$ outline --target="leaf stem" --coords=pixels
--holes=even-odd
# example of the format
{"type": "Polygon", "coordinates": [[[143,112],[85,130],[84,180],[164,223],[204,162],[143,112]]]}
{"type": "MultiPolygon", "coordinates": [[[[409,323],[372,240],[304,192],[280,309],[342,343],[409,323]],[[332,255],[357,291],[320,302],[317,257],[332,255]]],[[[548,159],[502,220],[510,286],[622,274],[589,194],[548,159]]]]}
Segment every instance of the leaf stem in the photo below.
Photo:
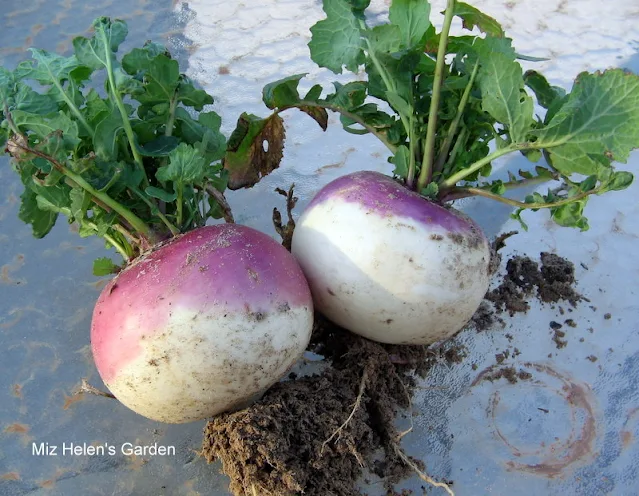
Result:
{"type": "Polygon", "coordinates": [[[472,196],[479,196],[487,198],[519,208],[530,209],[538,209],[553,208],[578,201],[592,194],[596,194],[601,188],[598,188],[578,194],[572,197],[566,198],[555,202],[547,203],[528,203],[506,198],[481,188],[467,187],[469,188],[455,188],[448,191],[443,201],[450,201],[453,196],[455,200],[472,196]]]}
{"type": "Polygon", "coordinates": [[[439,108],[444,71],[446,53],[449,33],[452,22],[456,0],[448,0],[445,16],[440,38],[438,49],[431,101],[430,105],[427,132],[424,148],[424,152],[421,169],[417,184],[417,191],[421,191],[432,179],[437,120],[437,116],[439,108]]]}
{"type": "Polygon", "coordinates": [[[137,247],[139,247],[141,243],[140,240],[135,237],[130,231],[120,224],[116,224],[112,226],[115,230],[121,233],[124,237],[128,239],[130,243],[131,243],[137,247]]]}
{"type": "Polygon", "coordinates": [[[11,115],[10,111],[6,102],[4,102],[4,114],[8,124],[12,132],[16,135],[21,135],[21,133],[15,124],[11,115]]]}
{"type": "Polygon", "coordinates": [[[80,111],[75,104],[68,95],[58,80],[47,65],[47,70],[54,85],[58,90],[62,96],[62,97],[69,108],[88,132],[90,136],[93,136],[95,131],[88,123],[80,111]]]}
{"type": "Polygon", "coordinates": [[[223,193],[222,193],[210,184],[204,185],[204,190],[211,196],[215,199],[222,209],[223,215],[226,223],[235,223],[231,208],[226,199],[223,193]]]}
{"type": "Polygon", "coordinates": [[[469,132],[467,127],[464,127],[459,133],[451,151],[443,168],[442,177],[446,177],[453,166],[460,149],[466,142],[469,132]]]}
{"type": "Polygon", "coordinates": [[[176,218],[178,228],[182,228],[183,212],[183,192],[184,186],[181,181],[178,181],[176,185],[177,187],[177,220],[176,218]]]}
{"type": "Polygon", "coordinates": [[[128,254],[124,248],[110,235],[105,233],[103,236],[123,257],[125,261],[129,261],[130,259],[129,255],[128,254]]]}
{"type": "Polygon", "coordinates": [[[15,146],[29,153],[33,154],[50,162],[57,170],[75,183],[97,200],[117,213],[132,226],[132,228],[145,237],[153,244],[158,241],[156,236],[148,225],[141,219],[128,209],[116,201],[106,194],[93,188],[86,180],[52,157],[46,154],[14,140],[15,146]]]}
{"type": "MultiPolygon", "coordinates": [[[[373,64],[379,73],[382,80],[388,91],[395,93],[398,92],[391,77],[387,74],[385,69],[379,61],[374,50],[369,40],[366,37],[365,40],[368,50],[369,55],[373,64]]],[[[411,128],[406,116],[398,111],[399,116],[407,134],[407,135],[411,136],[411,128]]],[[[364,21],[360,20],[360,23],[363,29],[367,29],[364,21]]]]}
{"type": "Polygon", "coordinates": [[[151,213],[157,215],[169,230],[173,236],[180,234],[180,230],[173,225],[159,209],[154,203],[150,201],[148,197],[141,191],[138,188],[130,187],[131,191],[135,194],[151,209],[151,213]]]}
{"type": "Polygon", "coordinates": [[[167,120],[165,131],[165,136],[169,137],[172,136],[173,128],[175,120],[176,109],[178,101],[175,93],[170,102],[169,115],[168,122],[167,120]]]}
{"type": "Polygon", "coordinates": [[[408,172],[406,180],[406,185],[409,189],[413,189],[416,166],[415,150],[416,146],[414,127],[415,123],[414,113],[412,113],[410,117],[410,122],[409,122],[411,131],[409,134],[409,163],[408,172]]]}
{"type": "Polygon", "coordinates": [[[450,188],[456,185],[460,181],[469,175],[480,169],[487,164],[496,159],[509,153],[519,150],[534,149],[539,147],[533,143],[525,142],[523,143],[519,143],[511,144],[500,149],[477,161],[468,167],[459,171],[455,174],[443,181],[440,185],[441,188],[450,188]]]}
{"type": "Polygon", "coordinates": [[[142,174],[145,187],[150,185],[144,166],[142,158],[138,151],[133,130],[122,99],[116,87],[112,64],[111,55],[108,51],[109,41],[104,30],[100,30],[100,34],[107,53],[105,53],[105,62],[109,84],[113,98],[121,116],[123,125],[134,159],[142,174]]]}
{"type": "Polygon", "coordinates": [[[475,64],[468,83],[465,89],[457,109],[457,113],[449,129],[445,140],[438,157],[435,162],[433,169],[433,174],[441,171],[448,157],[448,154],[453,141],[458,129],[465,108],[469,99],[472,88],[478,71],[479,63],[478,60],[475,64]]]}

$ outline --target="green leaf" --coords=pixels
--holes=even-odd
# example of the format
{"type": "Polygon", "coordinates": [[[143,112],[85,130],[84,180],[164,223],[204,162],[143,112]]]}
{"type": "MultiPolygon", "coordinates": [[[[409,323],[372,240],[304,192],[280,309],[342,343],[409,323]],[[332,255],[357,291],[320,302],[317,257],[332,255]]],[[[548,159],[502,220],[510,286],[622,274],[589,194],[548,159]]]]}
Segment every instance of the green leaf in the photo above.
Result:
{"type": "Polygon", "coordinates": [[[587,192],[593,190],[597,185],[598,180],[598,176],[596,175],[592,175],[587,178],[579,184],[579,189],[583,192],[587,192]]]}
{"type": "Polygon", "coordinates": [[[263,88],[262,97],[264,104],[270,109],[275,109],[293,106],[300,102],[298,87],[300,80],[307,74],[303,73],[287,77],[268,84],[263,88]]]}
{"type": "Polygon", "coordinates": [[[122,269],[116,265],[110,258],[102,257],[95,260],[93,264],[93,275],[99,277],[110,275],[118,272],[122,269]]]}
{"type": "Polygon", "coordinates": [[[548,110],[556,101],[564,98],[566,94],[565,89],[555,86],[551,86],[543,75],[535,71],[529,70],[524,74],[524,79],[525,83],[534,93],[540,106],[548,110]]]}
{"type": "Polygon", "coordinates": [[[394,175],[402,178],[406,178],[408,174],[410,155],[409,148],[403,145],[398,147],[396,152],[394,156],[390,160],[395,166],[393,173],[394,175]]]}
{"type": "Polygon", "coordinates": [[[68,194],[68,192],[60,188],[43,188],[38,191],[38,195],[36,197],[36,201],[37,205],[40,210],[63,214],[68,217],[71,217],[71,212],[68,194]]]}
{"type": "MultiPolygon", "coordinates": [[[[148,105],[154,105],[162,103],[167,103],[172,100],[180,82],[180,78],[179,65],[177,61],[170,59],[164,55],[159,55],[152,59],[144,71],[142,71],[144,79],[143,85],[144,91],[134,95],[140,103],[148,105]]],[[[189,96],[193,96],[197,98],[196,90],[191,86],[193,91],[189,95],[188,84],[185,88],[184,97],[188,99],[189,96]]]]}
{"type": "Polygon", "coordinates": [[[396,93],[388,91],[386,93],[386,99],[393,108],[400,114],[406,117],[410,117],[412,113],[412,109],[409,103],[396,93]]]}
{"type": "Polygon", "coordinates": [[[505,35],[500,24],[493,18],[479,11],[479,10],[472,6],[462,2],[456,2],[454,10],[454,15],[462,19],[462,24],[465,29],[471,30],[476,27],[482,32],[490,36],[497,37],[501,37],[505,35]]]}
{"type": "MultiPolygon", "coordinates": [[[[323,0],[323,8],[327,18],[322,20],[311,27],[312,38],[308,45],[311,53],[312,60],[321,67],[325,67],[337,74],[342,74],[343,67],[352,72],[356,72],[364,60],[360,30],[359,20],[354,13],[351,4],[345,0],[323,0]]],[[[358,2],[356,9],[361,11],[360,6],[366,2],[358,2]]]]}
{"type": "Polygon", "coordinates": [[[619,69],[615,69],[593,74],[581,73],[576,79],[572,90],[565,102],[545,128],[534,132],[538,137],[537,144],[546,150],[552,166],[561,173],[566,175],[576,173],[586,175],[597,174],[599,169],[608,165],[612,161],[625,162],[630,152],[639,146],[639,77],[619,69]]]}
{"type": "Polygon", "coordinates": [[[40,94],[24,83],[18,82],[16,86],[18,90],[13,103],[13,109],[20,110],[28,113],[44,115],[56,112],[59,110],[59,104],[48,94],[40,94]]]}
{"type": "Polygon", "coordinates": [[[178,147],[180,140],[174,136],[165,136],[163,135],[144,145],[137,148],[142,156],[157,157],[168,156],[174,149],[178,147]]]}
{"type": "Polygon", "coordinates": [[[199,114],[198,119],[199,123],[204,126],[208,129],[212,131],[219,132],[221,125],[221,118],[214,110],[209,112],[203,112],[199,114]]]}
{"type": "Polygon", "coordinates": [[[153,59],[159,55],[164,55],[170,58],[170,54],[164,45],[152,42],[148,42],[144,44],[143,48],[135,48],[133,49],[122,57],[122,67],[129,75],[137,75],[141,71],[146,71],[152,63],[153,59]]]}
{"type": "Polygon", "coordinates": [[[115,60],[115,52],[117,52],[120,44],[124,41],[128,33],[128,29],[126,23],[120,20],[112,20],[107,17],[100,17],[93,22],[93,26],[95,33],[93,37],[89,39],[82,37],[76,37],[73,41],[75,55],[80,63],[94,70],[105,67],[115,60]]]}
{"type": "Polygon", "coordinates": [[[422,189],[421,194],[423,196],[432,200],[438,199],[437,198],[437,196],[439,192],[439,187],[437,183],[435,182],[430,182],[426,187],[422,189]]]}
{"type": "Polygon", "coordinates": [[[193,82],[187,77],[183,75],[180,75],[177,96],[177,100],[187,106],[193,107],[196,111],[201,111],[205,105],[209,105],[214,103],[213,97],[203,90],[195,88],[193,82]]]}
{"type": "Polygon", "coordinates": [[[194,145],[197,143],[202,143],[208,160],[211,161],[222,159],[226,150],[226,138],[219,131],[221,120],[219,115],[213,112],[200,113],[197,121],[193,119],[189,113],[183,108],[178,108],[176,111],[176,121],[179,125],[176,133],[189,144],[194,145]]]}
{"type": "Polygon", "coordinates": [[[228,141],[227,152],[224,158],[224,168],[228,171],[229,177],[228,185],[229,189],[234,190],[252,186],[258,183],[260,179],[278,168],[283,155],[285,132],[282,118],[278,115],[274,114],[267,118],[263,119],[251,114],[243,113],[238,120],[236,128],[231,135],[228,141]]]}
{"type": "Polygon", "coordinates": [[[336,92],[326,97],[325,101],[330,104],[343,109],[348,110],[358,107],[364,103],[366,96],[366,86],[365,82],[355,81],[343,85],[337,82],[332,83],[335,85],[336,92]]]}
{"type": "Polygon", "coordinates": [[[490,192],[497,195],[502,195],[506,192],[506,188],[501,180],[497,180],[493,182],[492,182],[490,186],[490,192]]]}
{"type": "Polygon", "coordinates": [[[47,117],[18,110],[14,110],[12,114],[14,122],[19,129],[24,132],[32,132],[41,140],[45,139],[48,135],[57,131],[61,131],[63,135],[63,141],[66,148],[71,150],[80,143],[78,127],[77,121],[72,120],[66,112],[60,111],[56,114],[51,114],[47,117]]]}
{"type": "Polygon", "coordinates": [[[588,197],[583,198],[583,199],[557,207],[552,209],[552,218],[559,226],[578,228],[582,231],[585,231],[589,229],[588,221],[583,215],[583,213],[588,197]]]}
{"type": "Polygon", "coordinates": [[[402,48],[412,48],[422,42],[427,31],[430,26],[430,5],[427,1],[419,0],[393,0],[390,7],[389,16],[391,23],[399,28],[402,42],[402,48]]]}
{"type": "Polygon", "coordinates": [[[377,53],[391,53],[400,51],[402,47],[402,36],[399,26],[392,24],[384,24],[373,27],[373,28],[362,33],[368,40],[373,50],[377,53]]]}
{"type": "Polygon", "coordinates": [[[69,192],[70,203],[71,219],[81,223],[85,219],[87,211],[91,204],[92,200],[90,195],[82,189],[74,189],[69,192]]]}
{"type": "Polygon", "coordinates": [[[157,180],[164,182],[171,181],[184,184],[191,184],[201,182],[204,176],[206,163],[205,160],[195,148],[184,143],[180,143],[180,145],[169,154],[169,165],[160,167],[156,173],[157,180]]]}
{"type": "Polygon", "coordinates": [[[117,160],[118,152],[118,138],[124,131],[124,127],[120,113],[115,110],[103,115],[103,119],[96,125],[93,139],[94,151],[99,158],[106,161],[117,160]]]}
{"type": "Polygon", "coordinates": [[[510,215],[510,218],[519,222],[523,230],[527,232],[528,230],[528,225],[522,220],[521,215],[524,211],[524,209],[519,208],[521,209],[518,209],[510,215]]]}
{"type": "Polygon", "coordinates": [[[14,75],[15,74],[5,68],[0,66],[0,103],[3,108],[5,104],[10,107],[9,103],[13,101],[12,100],[16,90],[16,80],[14,75]]]}
{"type": "Polygon", "coordinates": [[[140,81],[131,76],[127,74],[120,67],[116,67],[118,68],[113,69],[113,73],[117,92],[121,94],[136,94],[142,91],[143,85],[140,81]]]}
{"type": "Polygon", "coordinates": [[[321,85],[317,84],[310,89],[304,97],[303,99],[306,101],[318,101],[321,96],[323,90],[321,85]]]}
{"type": "Polygon", "coordinates": [[[146,193],[150,196],[161,200],[168,203],[175,201],[177,198],[177,193],[173,192],[171,193],[156,187],[150,186],[145,189],[146,193]]]}
{"type": "Polygon", "coordinates": [[[104,117],[100,114],[105,114],[112,111],[108,101],[101,98],[97,92],[92,87],[87,94],[86,101],[86,106],[83,110],[85,117],[90,123],[95,124],[104,117]]]}
{"type": "Polygon", "coordinates": [[[26,223],[31,225],[33,236],[38,239],[44,238],[51,230],[55,225],[58,215],[55,211],[43,211],[38,207],[37,198],[37,194],[31,189],[27,187],[21,195],[21,203],[18,215],[19,219],[26,223]]]}
{"type": "Polygon", "coordinates": [[[482,108],[498,121],[507,127],[511,143],[524,143],[533,123],[533,102],[531,97],[526,94],[521,66],[514,59],[514,55],[509,55],[510,41],[504,38],[498,40],[493,38],[492,40],[477,39],[475,46],[480,62],[480,67],[477,78],[482,97],[482,108]],[[502,50],[495,51],[496,46],[501,46],[502,50]]]}
{"type": "Polygon", "coordinates": [[[610,181],[607,186],[608,190],[618,191],[623,190],[629,187],[633,183],[634,177],[632,173],[625,171],[617,171],[614,172],[610,181]]]}
{"type": "MultiPolygon", "coordinates": [[[[70,79],[72,71],[78,69],[81,65],[79,61],[75,56],[65,57],[41,49],[31,48],[30,49],[33,60],[24,61],[20,63],[16,69],[16,75],[21,79],[33,79],[44,85],[59,84],[70,79]]],[[[86,80],[89,76],[91,71],[82,73],[86,80]]],[[[85,67],[83,71],[88,71],[85,67]]]]}

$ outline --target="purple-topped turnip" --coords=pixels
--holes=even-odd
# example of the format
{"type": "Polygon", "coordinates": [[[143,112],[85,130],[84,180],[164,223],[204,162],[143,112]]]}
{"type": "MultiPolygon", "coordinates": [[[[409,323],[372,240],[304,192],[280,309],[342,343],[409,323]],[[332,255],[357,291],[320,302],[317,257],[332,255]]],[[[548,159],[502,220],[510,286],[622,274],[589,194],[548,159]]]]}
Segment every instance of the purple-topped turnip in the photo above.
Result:
{"type": "Polygon", "coordinates": [[[236,225],[223,194],[230,179],[237,180],[239,168],[249,175],[256,160],[255,149],[248,146],[267,123],[254,117],[250,135],[234,134],[228,145],[220,130],[220,118],[215,112],[203,112],[204,106],[213,103],[212,97],[192,84],[163,46],[149,42],[118,59],[116,53],[127,32],[126,23],[101,17],[94,22],[94,37],[74,39],[75,54],[67,58],[41,50],[33,50],[33,60],[21,63],[13,72],[0,67],[0,146],[13,157],[12,163],[25,185],[19,217],[31,225],[37,239],[48,235],[60,214],[76,225],[81,236],[100,236],[125,259],[120,267],[107,257],[94,261],[95,275],[115,275],[102,292],[94,308],[90,341],[96,367],[105,384],[124,405],[149,419],[179,424],[205,418],[246,405],[279,380],[302,354],[310,341],[314,312],[310,290],[297,261],[281,244],[254,229],[236,225]],[[106,98],[82,87],[94,71],[106,71],[106,98]],[[28,79],[37,81],[45,90],[41,95],[25,83],[28,79]],[[209,226],[206,221],[224,217],[228,224],[209,226]],[[224,167],[223,160],[234,164],[233,175],[224,167]]]}
{"type": "Polygon", "coordinates": [[[117,275],[103,290],[94,309],[91,333],[92,350],[97,368],[106,385],[123,404],[146,417],[165,422],[180,423],[212,416],[246,404],[273,384],[298,360],[308,344],[313,323],[313,304],[307,283],[298,264],[286,249],[265,234],[244,226],[227,224],[199,228],[176,238],[138,259],[117,275]]]}
{"type": "Polygon", "coordinates": [[[325,186],[314,198],[297,223],[292,242],[292,252],[298,260],[310,284],[316,308],[332,321],[367,338],[381,342],[400,344],[428,344],[448,338],[466,324],[476,310],[488,288],[490,252],[489,244],[479,228],[466,216],[452,209],[447,209],[422,198],[387,176],[374,172],[357,172],[339,178],[325,186]]]}
{"type": "Polygon", "coordinates": [[[392,1],[387,22],[370,27],[366,20],[367,1],[324,0],[325,17],[311,28],[310,54],[315,63],[340,75],[345,69],[358,75],[351,83],[334,83],[335,91],[322,99],[323,87],[314,84],[302,97],[297,88],[305,74],[296,74],[266,85],[263,91],[263,102],[277,114],[290,108],[299,108],[326,129],[329,111],[339,112],[342,125],[351,134],[373,134],[389,149],[394,178],[373,172],[358,172],[337,179],[320,190],[301,216],[293,236],[292,249],[308,278],[317,308],[336,323],[367,338],[388,343],[428,344],[448,338],[463,328],[478,307],[488,287],[489,245],[482,232],[470,219],[447,204],[469,196],[482,196],[516,207],[512,216],[526,227],[520,216],[523,210],[549,209],[553,220],[560,225],[588,229],[584,208],[590,195],[626,188],[633,180],[632,173],[614,170],[613,161],[624,162],[631,150],[639,147],[639,76],[616,69],[578,76],[570,93],[551,85],[538,71],[523,72],[517,59],[528,58],[517,53],[498,22],[467,4],[453,0],[447,1],[442,30],[438,34],[429,21],[430,7],[428,1],[392,1]],[[489,181],[492,161],[512,152],[520,152],[536,165],[489,181]],[[521,201],[503,196],[512,189],[537,186],[546,182],[555,183],[546,193],[532,192],[521,201]],[[448,36],[453,18],[458,16],[467,32],[458,38],[448,36]]]}

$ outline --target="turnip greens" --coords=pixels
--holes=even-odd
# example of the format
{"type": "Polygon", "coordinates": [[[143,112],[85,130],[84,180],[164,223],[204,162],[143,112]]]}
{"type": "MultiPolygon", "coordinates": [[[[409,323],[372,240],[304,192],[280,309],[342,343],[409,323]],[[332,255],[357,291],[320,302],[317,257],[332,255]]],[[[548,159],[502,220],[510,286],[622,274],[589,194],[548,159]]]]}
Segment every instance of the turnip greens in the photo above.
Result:
{"type": "Polygon", "coordinates": [[[498,22],[470,5],[449,0],[440,33],[429,21],[431,9],[427,0],[393,0],[387,22],[370,27],[366,19],[367,0],[323,0],[326,17],[311,27],[310,55],[315,64],[340,75],[344,70],[357,74],[357,79],[346,84],[335,83],[335,92],[321,99],[323,89],[318,84],[302,97],[297,88],[304,74],[297,74],[269,84],[264,89],[264,103],[278,112],[295,106],[308,113],[325,128],[328,110],[339,112],[344,130],[356,134],[373,133],[390,151],[395,176],[426,197],[443,202],[470,196],[484,196],[516,207],[513,217],[520,220],[522,210],[549,208],[554,221],[563,226],[589,228],[584,211],[589,195],[624,189],[632,183],[632,173],[614,170],[613,162],[625,163],[631,151],[639,146],[639,77],[619,69],[578,74],[570,93],[550,84],[540,72],[523,70],[518,60],[539,60],[518,54],[498,22]],[[493,160],[517,151],[537,165],[533,171],[522,170],[516,175],[509,173],[508,181],[490,179],[493,160]],[[503,196],[512,189],[554,181],[546,193],[532,193],[520,201],[503,196]],[[467,33],[461,36],[448,35],[454,18],[460,18],[467,33]],[[543,116],[535,115],[534,101],[545,111],[543,116]],[[363,68],[365,80],[358,76],[363,68]],[[390,105],[391,113],[382,109],[390,105]]]}

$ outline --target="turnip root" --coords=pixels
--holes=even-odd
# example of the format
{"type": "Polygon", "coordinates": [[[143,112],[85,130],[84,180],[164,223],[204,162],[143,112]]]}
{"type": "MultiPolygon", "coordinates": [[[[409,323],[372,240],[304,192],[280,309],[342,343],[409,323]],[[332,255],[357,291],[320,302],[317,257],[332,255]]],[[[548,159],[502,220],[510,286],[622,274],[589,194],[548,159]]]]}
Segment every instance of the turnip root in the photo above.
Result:
{"type": "Polygon", "coordinates": [[[299,219],[292,239],[292,252],[298,260],[309,282],[316,308],[332,321],[353,332],[378,342],[398,344],[430,344],[451,337],[467,323],[478,307],[488,288],[490,251],[488,241],[478,227],[468,218],[456,210],[442,207],[423,198],[383,174],[365,171],[351,174],[338,178],[319,191],[299,219]]]}
{"type": "Polygon", "coordinates": [[[248,227],[226,224],[199,228],[177,237],[137,260],[120,273],[104,288],[95,306],[91,331],[92,350],[97,368],[105,384],[123,405],[148,418],[169,423],[182,423],[210,417],[245,405],[280,379],[302,354],[309,342],[313,323],[313,306],[309,287],[294,257],[275,241],[266,235],[248,227]]]}

